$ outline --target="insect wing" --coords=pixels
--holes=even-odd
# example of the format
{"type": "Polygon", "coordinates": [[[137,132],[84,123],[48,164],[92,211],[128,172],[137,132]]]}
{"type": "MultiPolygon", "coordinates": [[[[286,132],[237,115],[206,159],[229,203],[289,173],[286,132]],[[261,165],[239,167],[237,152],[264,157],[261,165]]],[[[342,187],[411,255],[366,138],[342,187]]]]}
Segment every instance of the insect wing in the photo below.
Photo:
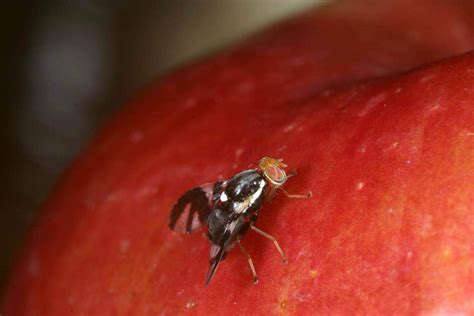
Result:
{"type": "Polygon", "coordinates": [[[222,234],[219,239],[220,239],[217,244],[212,244],[210,252],[210,259],[208,272],[206,278],[206,285],[208,285],[217,270],[220,263],[226,256],[228,252],[235,244],[238,240],[248,229],[250,224],[241,216],[237,216],[232,219],[226,224],[222,234]]]}
{"type": "Polygon", "coordinates": [[[206,184],[201,186],[193,188],[182,195],[177,201],[171,211],[169,225],[170,228],[175,231],[181,233],[190,233],[201,230],[205,224],[208,216],[211,209],[213,192],[214,188],[212,184],[206,184]]]}
{"type": "Polygon", "coordinates": [[[226,252],[224,248],[217,245],[211,245],[211,258],[209,264],[209,268],[206,277],[206,283],[205,281],[206,286],[207,286],[213,277],[221,261],[225,258],[226,254],[226,252]]]}

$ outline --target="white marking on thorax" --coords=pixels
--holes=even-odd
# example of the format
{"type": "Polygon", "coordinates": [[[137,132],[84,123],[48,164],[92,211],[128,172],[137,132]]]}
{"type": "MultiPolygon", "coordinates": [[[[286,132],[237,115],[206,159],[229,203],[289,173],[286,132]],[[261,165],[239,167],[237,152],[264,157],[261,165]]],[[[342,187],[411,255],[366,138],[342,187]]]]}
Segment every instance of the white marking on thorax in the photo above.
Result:
{"type": "Polygon", "coordinates": [[[226,202],[228,199],[228,197],[225,192],[222,192],[220,196],[220,200],[223,202],[226,202]]]}
{"type": "Polygon", "coordinates": [[[233,207],[236,213],[241,213],[245,212],[248,208],[254,204],[256,200],[260,197],[263,191],[263,189],[266,183],[264,180],[261,180],[259,184],[259,189],[247,199],[241,202],[235,202],[233,203],[233,207]]]}

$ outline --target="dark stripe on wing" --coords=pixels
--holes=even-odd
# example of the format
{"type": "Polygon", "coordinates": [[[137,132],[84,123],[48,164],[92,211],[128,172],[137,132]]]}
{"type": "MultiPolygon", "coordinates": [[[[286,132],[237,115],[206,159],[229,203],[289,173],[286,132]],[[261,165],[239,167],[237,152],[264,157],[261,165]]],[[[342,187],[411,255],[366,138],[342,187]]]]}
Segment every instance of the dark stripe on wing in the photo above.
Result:
{"type": "MultiPolygon", "coordinates": [[[[226,254],[227,253],[223,247],[215,246],[217,245],[212,245],[212,247],[219,247],[216,254],[211,258],[209,265],[209,269],[207,274],[206,279],[205,285],[207,286],[211,280],[215,273],[221,261],[225,258],[226,254]]],[[[212,253],[212,248],[211,251],[212,253]]]]}
{"type": "Polygon", "coordinates": [[[171,211],[170,218],[169,227],[173,230],[180,232],[190,233],[197,230],[202,227],[202,226],[206,221],[210,211],[210,202],[209,197],[203,187],[197,187],[188,191],[179,198],[171,211]],[[185,223],[185,227],[176,224],[179,223],[185,223]],[[199,223],[196,223],[196,214],[199,221],[199,223]]]}

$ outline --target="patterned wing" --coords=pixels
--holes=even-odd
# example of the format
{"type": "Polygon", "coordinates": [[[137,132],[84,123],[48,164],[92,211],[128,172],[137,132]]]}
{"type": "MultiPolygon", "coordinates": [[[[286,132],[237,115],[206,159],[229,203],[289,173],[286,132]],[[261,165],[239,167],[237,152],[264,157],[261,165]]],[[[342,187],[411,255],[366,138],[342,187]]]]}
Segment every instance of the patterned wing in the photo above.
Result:
{"type": "Polygon", "coordinates": [[[181,233],[190,233],[201,230],[206,223],[207,218],[211,209],[213,197],[214,186],[211,184],[206,184],[201,186],[193,188],[182,195],[177,201],[171,211],[169,225],[170,228],[175,231],[181,233]]]}
{"type": "Polygon", "coordinates": [[[246,232],[250,226],[250,222],[246,220],[243,216],[238,215],[230,218],[228,222],[225,225],[217,240],[216,240],[211,244],[210,257],[209,267],[208,272],[206,278],[206,285],[208,285],[213,277],[220,263],[227,255],[229,251],[235,244],[246,232]]]}
{"type": "Polygon", "coordinates": [[[222,260],[225,258],[228,252],[224,248],[217,245],[211,245],[211,258],[209,264],[209,268],[206,277],[206,283],[205,281],[206,286],[209,284],[214,275],[217,270],[217,268],[222,260]]]}

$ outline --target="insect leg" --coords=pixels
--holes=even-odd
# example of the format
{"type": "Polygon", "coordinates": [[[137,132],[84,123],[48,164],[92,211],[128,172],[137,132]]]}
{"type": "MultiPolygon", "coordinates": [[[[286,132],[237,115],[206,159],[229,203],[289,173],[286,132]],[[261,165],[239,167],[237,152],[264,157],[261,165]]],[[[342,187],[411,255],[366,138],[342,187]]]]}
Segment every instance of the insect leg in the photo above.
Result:
{"type": "Polygon", "coordinates": [[[284,264],[288,263],[287,257],[279,245],[277,241],[274,237],[263,231],[251,224],[250,228],[264,237],[272,241],[280,254],[284,264]]]}
{"type": "Polygon", "coordinates": [[[308,198],[312,197],[312,194],[313,193],[309,192],[306,194],[290,194],[285,190],[282,187],[278,187],[278,189],[282,191],[288,198],[308,198]]]}
{"type": "Polygon", "coordinates": [[[298,174],[296,170],[294,169],[292,170],[286,175],[287,179],[297,175],[298,174]]]}
{"type": "Polygon", "coordinates": [[[256,284],[258,283],[258,279],[256,271],[252,260],[249,253],[248,252],[241,243],[239,239],[237,242],[239,246],[241,251],[247,258],[249,267],[250,267],[253,276],[253,280],[254,284],[256,284]]]}

